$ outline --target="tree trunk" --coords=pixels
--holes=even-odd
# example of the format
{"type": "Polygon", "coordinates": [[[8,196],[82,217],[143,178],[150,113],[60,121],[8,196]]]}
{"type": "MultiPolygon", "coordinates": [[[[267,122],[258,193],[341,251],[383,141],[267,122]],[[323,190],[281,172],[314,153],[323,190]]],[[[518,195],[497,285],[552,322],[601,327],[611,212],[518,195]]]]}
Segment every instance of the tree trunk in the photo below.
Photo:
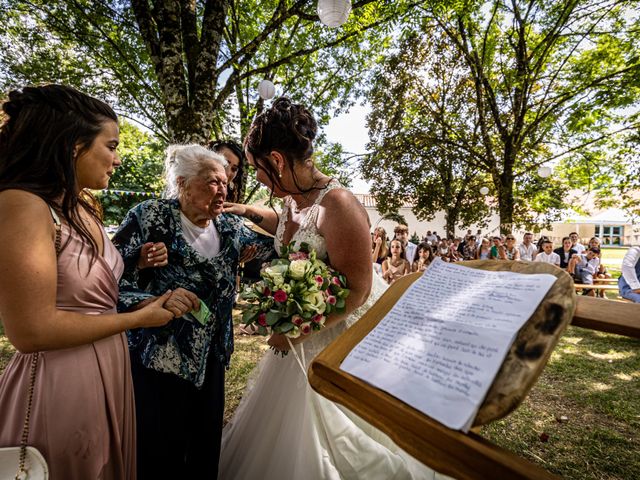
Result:
{"type": "Polygon", "coordinates": [[[458,215],[457,211],[454,209],[445,209],[445,234],[446,238],[455,238],[455,228],[457,223],[458,215]]]}
{"type": "Polygon", "coordinates": [[[512,173],[503,172],[499,177],[498,200],[499,205],[498,205],[500,221],[500,233],[505,235],[513,232],[513,214],[514,204],[513,187],[514,179],[512,173]]]}

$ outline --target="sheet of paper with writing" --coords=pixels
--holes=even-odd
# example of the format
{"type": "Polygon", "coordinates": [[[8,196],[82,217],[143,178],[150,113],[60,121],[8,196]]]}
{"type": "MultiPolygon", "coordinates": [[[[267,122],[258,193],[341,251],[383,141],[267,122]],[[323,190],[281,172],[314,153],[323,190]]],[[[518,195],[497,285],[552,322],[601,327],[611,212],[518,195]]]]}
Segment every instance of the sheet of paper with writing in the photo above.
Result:
{"type": "Polygon", "coordinates": [[[444,262],[437,259],[407,291],[373,330],[354,348],[341,365],[341,369],[387,392],[451,428],[468,431],[479,407],[494,379],[517,332],[533,313],[557,278],[549,274],[522,274],[513,272],[480,270],[444,262]]]}

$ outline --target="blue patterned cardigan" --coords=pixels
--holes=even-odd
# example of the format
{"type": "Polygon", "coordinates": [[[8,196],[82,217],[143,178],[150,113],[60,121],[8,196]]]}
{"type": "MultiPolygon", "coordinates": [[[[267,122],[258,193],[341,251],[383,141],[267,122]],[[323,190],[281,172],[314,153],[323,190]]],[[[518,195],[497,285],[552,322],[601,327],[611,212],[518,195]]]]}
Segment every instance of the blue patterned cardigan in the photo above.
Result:
{"type": "Polygon", "coordinates": [[[233,346],[232,309],[236,293],[236,279],[240,254],[245,246],[257,245],[257,258],[265,261],[275,256],[273,239],[259,234],[246,227],[241,219],[235,215],[221,214],[214,221],[221,240],[221,249],[218,255],[211,259],[204,258],[188,244],[183,235],[178,200],[153,199],[143,202],[130,210],[113,238],[113,242],[124,259],[125,269],[120,284],[118,311],[124,312],[149,297],[160,295],[170,289],[181,287],[195,293],[208,307],[211,313],[209,321],[203,326],[189,313],[173,320],[163,327],[135,329],[127,332],[131,355],[137,355],[144,366],[161,372],[172,373],[201,387],[204,381],[208,355],[214,354],[223,365],[228,365],[233,346]],[[166,244],[168,251],[168,266],[141,270],[136,267],[142,245],[147,242],[161,242],[166,244]]]}

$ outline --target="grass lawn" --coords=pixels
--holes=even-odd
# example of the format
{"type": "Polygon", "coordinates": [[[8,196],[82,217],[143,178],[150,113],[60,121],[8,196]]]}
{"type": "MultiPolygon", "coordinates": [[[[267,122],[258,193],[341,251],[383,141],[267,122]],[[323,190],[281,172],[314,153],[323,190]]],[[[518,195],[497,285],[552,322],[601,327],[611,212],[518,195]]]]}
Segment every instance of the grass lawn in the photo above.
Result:
{"type": "Polygon", "coordinates": [[[618,248],[611,248],[603,247],[601,250],[601,254],[604,264],[607,264],[608,261],[619,264],[624,256],[629,249],[624,247],[618,248]]]}
{"type": "MultiPolygon", "coordinates": [[[[570,327],[559,343],[542,375],[521,406],[507,418],[482,428],[481,434],[495,443],[523,457],[564,478],[584,480],[590,479],[623,480],[640,478],[640,341],[619,336],[570,327]]],[[[236,335],[236,349],[226,381],[225,423],[233,415],[254,366],[267,349],[264,337],[236,335]]],[[[5,337],[0,324],[0,371],[2,371],[14,350],[5,337]]],[[[240,319],[236,311],[235,322],[240,319]]]]}

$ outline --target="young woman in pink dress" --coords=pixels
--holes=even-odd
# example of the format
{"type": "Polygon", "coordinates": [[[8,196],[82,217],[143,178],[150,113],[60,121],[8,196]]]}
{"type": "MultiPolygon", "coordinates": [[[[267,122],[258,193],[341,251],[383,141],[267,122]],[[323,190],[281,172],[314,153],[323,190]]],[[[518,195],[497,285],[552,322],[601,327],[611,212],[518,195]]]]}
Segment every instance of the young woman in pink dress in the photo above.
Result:
{"type": "Polygon", "coordinates": [[[144,326],[161,326],[173,318],[173,314],[162,307],[168,293],[138,311],[124,314],[114,313],[118,296],[118,279],[123,270],[122,260],[103,230],[98,208],[87,189],[105,189],[114,171],[121,163],[116,151],[119,141],[117,117],[108,105],[71,88],[58,85],[46,85],[11,92],[3,105],[4,121],[0,127],[0,216],[3,220],[0,232],[0,313],[7,337],[17,350],[0,378],[0,447],[19,445],[25,416],[32,358],[37,359],[28,444],[37,448],[47,459],[51,480],[135,479],[135,416],[129,357],[124,330],[144,326]],[[55,244],[59,234],[60,248],[55,244]]]}

